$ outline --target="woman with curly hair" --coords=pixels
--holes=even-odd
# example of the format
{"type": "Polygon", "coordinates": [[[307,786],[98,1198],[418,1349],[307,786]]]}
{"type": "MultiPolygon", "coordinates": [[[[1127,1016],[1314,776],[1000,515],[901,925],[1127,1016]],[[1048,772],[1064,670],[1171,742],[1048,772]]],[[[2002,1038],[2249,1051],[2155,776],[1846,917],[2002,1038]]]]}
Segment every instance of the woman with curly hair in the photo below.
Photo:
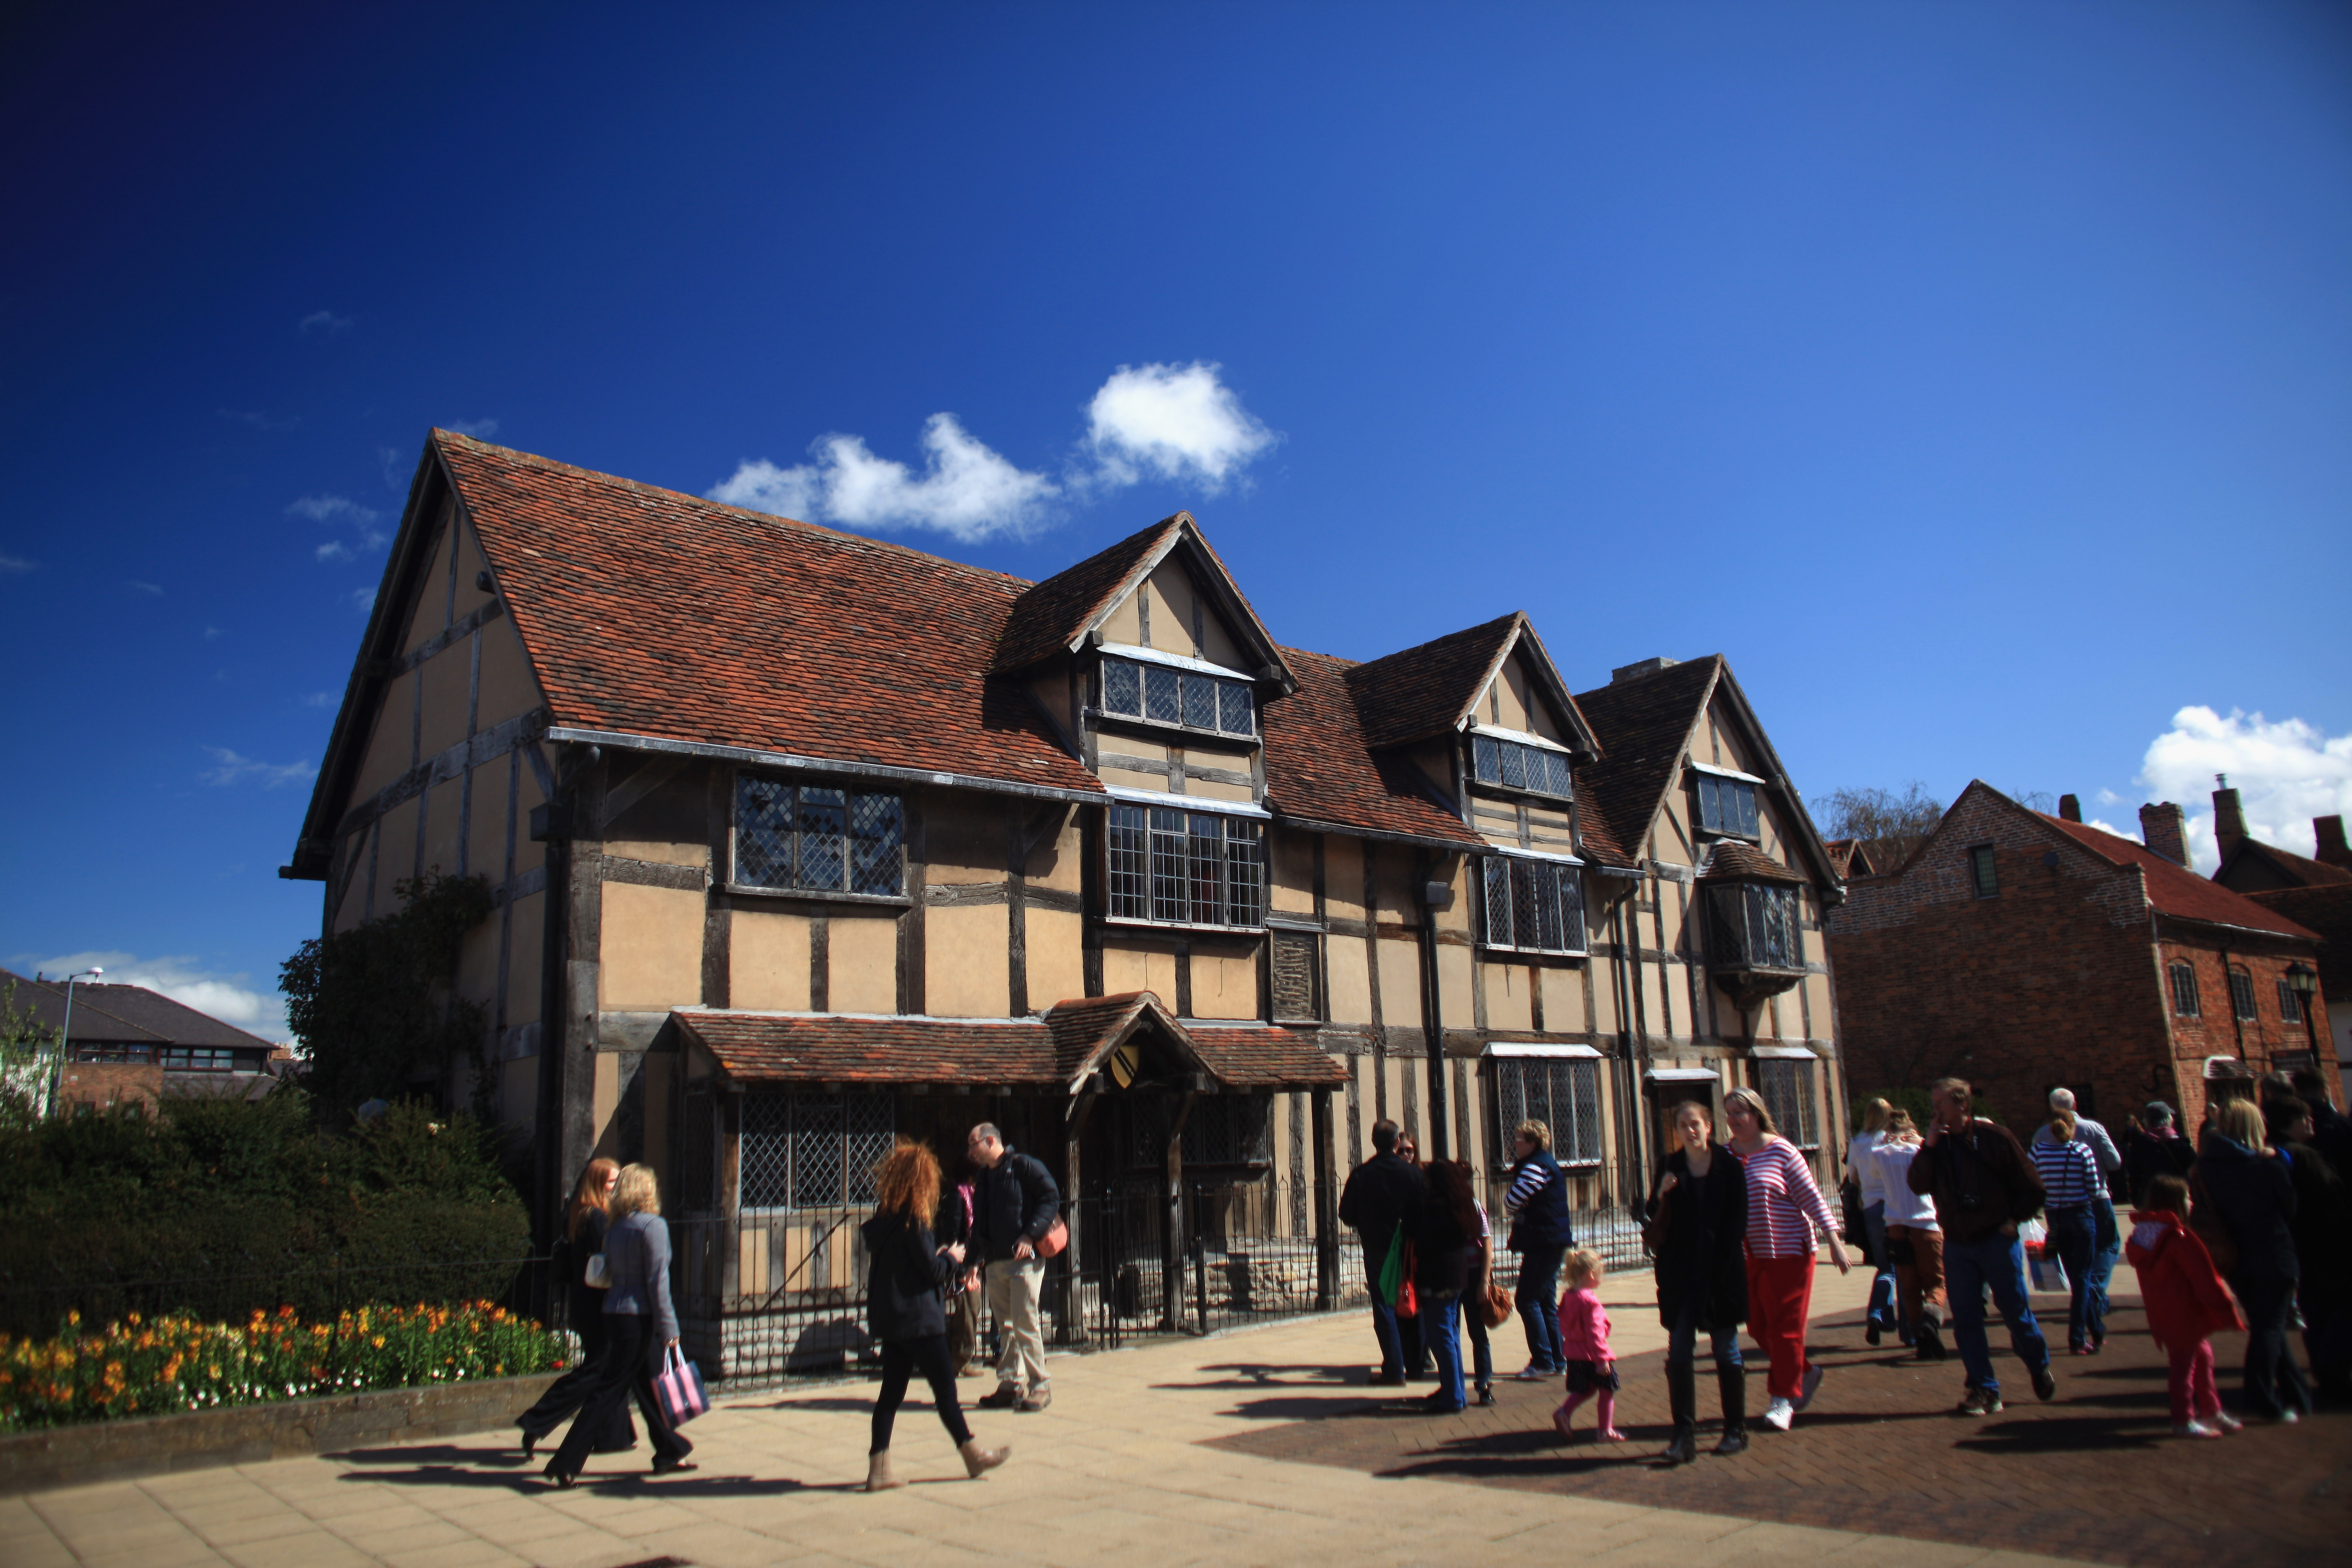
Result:
{"type": "Polygon", "coordinates": [[[895,1419],[913,1373],[919,1371],[930,1387],[936,1410],[973,1479],[1006,1459],[1010,1448],[982,1449],[971,1435],[960,1406],[940,1289],[958,1278],[967,1251],[961,1242],[941,1247],[935,1242],[930,1217],[939,1210],[941,1182],[939,1162],[927,1145],[901,1141],[877,1172],[876,1214],[860,1227],[869,1254],[867,1314],[869,1333],[881,1346],[883,1378],[872,1412],[867,1492],[904,1485],[893,1473],[889,1450],[895,1419]]]}

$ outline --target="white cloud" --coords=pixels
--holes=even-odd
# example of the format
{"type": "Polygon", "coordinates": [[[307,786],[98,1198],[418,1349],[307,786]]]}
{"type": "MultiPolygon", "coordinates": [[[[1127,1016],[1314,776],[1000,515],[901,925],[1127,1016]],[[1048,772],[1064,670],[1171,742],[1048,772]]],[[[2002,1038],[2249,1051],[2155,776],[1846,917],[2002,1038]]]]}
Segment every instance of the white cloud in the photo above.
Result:
{"type": "Polygon", "coordinates": [[[316,560],[323,562],[352,558],[354,553],[348,545],[340,541],[331,541],[317,546],[315,553],[316,560]]]}
{"type": "Polygon", "coordinates": [[[1099,388],[1089,405],[1089,429],[1060,475],[1024,470],[971,435],[951,412],[936,413],[925,423],[921,471],[874,453],[860,436],[832,433],[811,444],[811,461],[787,468],[764,459],[748,460],[708,495],[716,500],[784,516],[866,529],[923,528],[966,542],[1033,533],[1050,521],[1054,503],[1139,484],[1147,478],[1190,483],[1213,494],[1278,439],[1219,381],[1218,365],[1197,363],[1120,366],[1099,388]]]}
{"type": "Polygon", "coordinates": [[[325,690],[310,694],[300,700],[303,706],[315,709],[328,709],[337,705],[338,700],[335,694],[325,690]]]}
{"type": "Polygon", "coordinates": [[[208,626],[204,628],[203,636],[204,640],[211,641],[216,640],[225,635],[222,629],[215,626],[208,626]]]}
{"type": "Polygon", "coordinates": [[[353,589],[348,596],[355,608],[362,612],[365,612],[373,608],[376,598],[377,590],[374,586],[353,589]]]}
{"type": "Polygon", "coordinates": [[[133,593],[145,596],[159,597],[163,595],[164,590],[161,585],[146,582],[133,580],[124,582],[123,586],[133,593]]]}
{"type": "Polygon", "coordinates": [[[353,323],[353,318],[338,317],[329,310],[322,308],[303,318],[299,324],[299,331],[305,335],[335,336],[349,329],[353,323]]]}
{"type": "Polygon", "coordinates": [[[2126,828],[2095,817],[2085,822],[2088,826],[2133,842],[2141,842],[2141,834],[2135,828],[2126,828]]]}
{"type": "Polygon", "coordinates": [[[89,951],[48,957],[26,954],[11,957],[8,967],[18,972],[58,977],[96,967],[104,969],[100,984],[137,985],[152,990],[214,1017],[276,1041],[288,1040],[283,996],[253,989],[245,972],[225,973],[204,967],[191,955],[171,955],[144,959],[122,951],[89,951]]]}
{"type": "Polygon", "coordinates": [[[1137,482],[1139,469],[1163,479],[1194,482],[1213,494],[1276,441],[1276,436],[1244,408],[1237,395],[1221,382],[1218,364],[1197,363],[1118,367],[1090,403],[1087,447],[1096,459],[1097,482],[1123,487],[1137,482]]]}
{"type": "Polygon", "coordinates": [[[446,427],[457,433],[478,439],[486,440],[495,437],[500,426],[500,420],[494,416],[472,421],[452,420],[446,427]]]}
{"type": "Polygon", "coordinates": [[[308,782],[317,771],[307,760],[289,764],[271,764],[243,756],[226,747],[205,746],[202,748],[215,759],[215,766],[199,772],[199,782],[216,786],[227,786],[249,779],[258,779],[267,789],[288,784],[308,782]]]}
{"type": "Polygon", "coordinates": [[[287,507],[286,513],[322,523],[348,525],[356,536],[356,545],[341,540],[329,541],[316,547],[314,558],[321,563],[351,559],[360,552],[378,549],[389,542],[389,535],[377,526],[383,514],[340,494],[320,493],[299,497],[287,507]]]}
{"type": "Polygon", "coordinates": [[[2170,730],[2149,744],[2138,779],[2158,798],[2180,803],[2187,814],[2192,864],[2208,874],[2220,864],[2210,799],[2218,773],[2238,789],[2252,837],[2305,856],[2315,848],[2311,819],[2315,816],[2352,813],[2352,734],[2331,738],[2299,718],[2274,721],[2234,709],[2226,718],[2202,705],[2185,707],[2174,714],[2170,730]]]}
{"type": "Polygon", "coordinates": [[[35,569],[35,563],[29,561],[0,553],[0,574],[10,574],[26,573],[35,569]]]}

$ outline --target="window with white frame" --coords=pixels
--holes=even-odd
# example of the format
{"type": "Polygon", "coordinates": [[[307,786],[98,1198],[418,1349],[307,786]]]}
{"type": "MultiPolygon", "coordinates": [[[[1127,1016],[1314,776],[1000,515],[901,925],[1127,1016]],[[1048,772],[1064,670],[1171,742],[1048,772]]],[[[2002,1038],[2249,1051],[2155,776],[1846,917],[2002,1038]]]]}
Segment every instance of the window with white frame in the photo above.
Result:
{"type": "Polygon", "coordinates": [[[1476,783],[1567,799],[1573,795],[1570,759],[1565,752],[1483,733],[1473,733],[1471,741],[1473,773],[1476,783]]]}
{"type": "Polygon", "coordinates": [[[2198,1016],[2200,1013],[2199,988],[2193,966],[2186,962],[2175,962],[2168,966],[2168,978],[2174,1014],[2182,1016],[2198,1016]]]}
{"type": "Polygon", "coordinates": [[[898,795],[802,784],[745,773],[738,779],[733,881],[744,887],[902,897],[904,889],[904,816],[898,795]]]}
{"type": "Polygon", "coordinates": [[[1794,889],[1764,883],[1730,883],[1708,887],[1711,962],[1718,967],[1796,970],[1803,967],[1798,924],[1797,899],[1794,889]]]}
{"type": "Polygon", "coordinates": [[[2302,998],[2284,978],[2276,982],[2281,1021],[2289,1024],[2301,1024],[2304,1020],[2302,998]]]}
{"type": "Polygon", "coordinates": [[[1814,1089],[1813,1060],[1809,1059],[1768,1059],[1756,1062],[1757,1087],[1781,1136],[1810,1152],[1821,1147],[1814,1089]]]}
{"type": "Polygon", "coordinates": [[[876,1169],[890,1153],[893,1142],[893,1103],[888,1094],[755,1091],[742,1097],[738,1205],[743,1209],[801,1209],[874,1203],[876,1169]]]}
{"type": "Polygon", "coordinates": [[[1571,863],[1497,854],[1482,859],[1486,945],[1491,948],[1574,954],[1585,953],[1587,946],[1579,868],[1571,863]]]}
{"type": "Polygon", "coordinates": [[[1114,805],[1108,811],[1108,906],[1114,918],[1183,924],[1256,927],[1264,923],[1264,825],[1251,818],[1162,807],[1114,805]]]}
{"type": "Polygon", "coordinates": [[[1597,1058],[1538,1056],[1502,1056],[1490,1058],[1489,1070],[1495,1089],[1496,1112],[1495,1125],[1500,1157],[1507,1162],[1514,1157],[1513,1131],[1523,1120],[1542,1121],[1551,1132],[1553,1156],[1566,1165],[1596,1164],[1601,1160],[1601,1121],[1600,1100],[1600,1063],[1597,1058]]]}
{"type": "Polygon", "coordinates": [[[2228,973],[2234,1017],[2240,1020],[2252,1021],[2257,1016],[2253,983],[2248,971],[2233,967],[2228,973]]]}
{"type": "Polygon", "coordinates": [[[1102,708],[1106,713],[1239,736],[1255,736],[1255,690],[1251,681],[1116,657],[1101,659],[1102,708]]]}
{"type": "Polygon", "coordinates": [[[1754,838],[1759,837],[1756,792],[1754,783],[1705,773],[1696,773],[1700,829],[1714,833],[1754,838]]]}

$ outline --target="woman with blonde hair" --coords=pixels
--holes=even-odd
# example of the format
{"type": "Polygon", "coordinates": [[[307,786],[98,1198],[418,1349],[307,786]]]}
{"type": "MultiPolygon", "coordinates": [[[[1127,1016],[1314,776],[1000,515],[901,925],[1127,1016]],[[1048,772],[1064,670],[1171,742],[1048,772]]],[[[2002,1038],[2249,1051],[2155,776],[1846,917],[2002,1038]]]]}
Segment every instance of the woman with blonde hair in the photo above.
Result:
{"type": "Polygon", "coordinates": [[[678,1345],[679,1331],[667,1284],[672,1247],[660,1208],[656,1174],[646,1165],[633,1163],[621,1169],[610,1196],[604,1247],[609,1282],[604,1304],[604,1339],[597,1360],[587,1368],[589,1388],[580,1414],[544,1473],[559,1487],[573,1487],[597,1434],[606,1428],[634,1394],[654,1447],[653,1471],[656,1476],[697,1468],[686,1459],[693,1446],[666,1422],[652,1387],[665,1352],[678,1345]]]}
{"type": "Polygon", "coordinates": [[[1824,1369],[1808,1361],[1805,1342],[1818,1236],[1825,1236],[1833,1263],[1843,1274],[1852,1266],[1838,1232],[1838,1224],[1801,1152],[1775,1131],[1771,1114],[1756,1090],[1743,1087],[1727,1091],[1723,1100],[1730,1149],[1741,1163],[1747,1195],[1745,1243],[1748,1316],[1750,1333],[1768,1352],[1769,1405],[1762,1419],[1769,1427],[1784,1432],[1816,1394],[1824,1369]]]}
{"type": "Polygon", "coordinates": [[[940,1202],[940,1170],[935,1156],[925,1144],[901,1141],[881,1165],[877,1179],[877,1213],[860,1227],[869,1256],[866,1306],[868,1332],[881,1345],[883,1379],[872,1413],[867,1492],[904,1485],[893,1473],[889,1451],[895,1420],[913,1373],[919,1371],[930,1388],[936,1410],[973,1479],[1004,1461],[1010,1448],[982,1449],[961,1411],[940,1289],[958,1279],[967,1251],[961,1243],[937,1246],[930,1221],[940,1202]]]}
{"type": "Polygon", "coordinates": [[[2313,1393],[2289,1347],[2288,1323],[2301,1274],[2292,1230],[2298,1205],[2292,1175],[2277,1152],[2269,1147],[2262,1110],[2250,1100],[2235,1099],[2220,1105],[2202,1138],[2192,1180],[2197,1226],[2207,1228],[2206,1209],[2210,1207],[2236,1255],[2224,1272],[2243,1312],[2247,1326],[2242,1404],[2251,1414],[2276,1422],[2293,1423],[2314,1408],[2313,1393]]]}
{"type": "MultiPolygon", "coordinates": [[[[531,1408],[517,1419],[523,1456],[530,1459],[536,1445],[581,1407],[589,1392],[589,1371],[604,1339],[604,1285],[590,1285],[585,1275],[590,1260],[603,1252],[610,1219],[607,1209],[622,1167],[610,1158],[591,1159],[577,1185],[567,1216],[565,1275],[570,1326],[581,1342],[580,1362],[558,1379],[531,1408]]],[[[635,1432],[625,1404],[615,1409],[610,1426],[595,1446],[596,1452],[627,1452],[635,1446],[635,1432]]]]}

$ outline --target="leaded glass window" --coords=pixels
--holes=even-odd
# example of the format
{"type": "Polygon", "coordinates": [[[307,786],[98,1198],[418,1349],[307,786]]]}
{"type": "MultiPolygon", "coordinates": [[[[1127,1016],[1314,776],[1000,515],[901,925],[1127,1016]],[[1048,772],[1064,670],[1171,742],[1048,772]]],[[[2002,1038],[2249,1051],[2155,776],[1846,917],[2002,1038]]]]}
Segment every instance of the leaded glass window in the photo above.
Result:
{"type": "Polygon", "coordinates": [[[743,886],[899,897],[904,889],[904,818],[899,796],[788,783],[749,773],[738,776],[734,880],[743,886]]]}
{"type": "Polygon", "coordinates": [[[1255,927],[1263,922],[1265,893],[1263,827],[1256,820],[1171,808],[1115,805],[1108,809],[1108,908],[1112,917],[1180,923],[1255,927]]]}
{"type": "Polygon", "coordinates": [[[1580,953],[1586,951],[1580,882],[1575,865],[1514,857],[1494,856],[1482,860],[1486,946],[1555,952],[1580,953]]]}
{"type": "Polygon", "coordinates": [[[1812,1151],[1821,1147],[1814,1092],[1813,1062],[1810,1059],[1765,1059],[1755,1062],[1758,1092],[1769,1109],[1780,1134],[1802,1150],[1812,1151]]]}
{"type": "Polygon", "coordinates": [[[1250,681],[1108,656],[1102,661],[1102,708],[1106,713],[1242,736],[1255,735],[1255,689],[1250,681]]]}
{"type": "Polygon", "coordinates": [[[893,1103],[889,1095],[874,1093],[827,1094],[767,1091],[743,1095],[738,1203],[742,1209],[798,1209],[871,1204],[875,1199],[875,1172],[893,1147],[893,1103]]]}
{"type": "Polygon", "coordinates": [[[1522,1120],[1542,1121],[1551,1132],[1553,1154],[1564,1164],[1597,1163],[1602,1156],[1598,1059],[1582,1058],[1498,1057],[1489,1061],[1496,1099],[1496,1127],[1502,1160],[1514,1159],[1513,1133],[1522,1120]]]}
{"type": "Polygon", "coordinates": [[[1759,837],[1759,822],[1755,786],[1750,783],[1701,773],[1696,774],[1700,827],[1706,831],[1753,838],[1759,837]]]}
{"type": "Polygon", "coordinates": [[[1803,967],[1797,921],[1796,899],[1794,889],[1759,883],[1737,883],[1708,888],[1714,963],[1729,968],[1799,969],[1803,967]]]}
{"type": "Polygon", "coordinates": [[[1570,799],[1574,795],[1570,757],[1554,750],[1475,732],[1471,739],[1473,774],[1477,783],[1570,799]]]}

